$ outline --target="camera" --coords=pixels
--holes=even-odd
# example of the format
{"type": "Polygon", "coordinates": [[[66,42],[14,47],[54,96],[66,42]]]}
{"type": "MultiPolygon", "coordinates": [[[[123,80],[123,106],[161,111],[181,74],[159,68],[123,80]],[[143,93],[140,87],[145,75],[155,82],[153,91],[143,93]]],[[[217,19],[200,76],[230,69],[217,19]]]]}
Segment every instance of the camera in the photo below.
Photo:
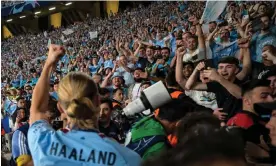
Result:
{"type": "Polygon", "coordinates": [[[152,111],[164,104],[165,104],[172,100],[172,99],[167,89],[164,84],[160,81],[155,84],[149,87],[143,91],[141,92],[141,96],[127,105],[123,110],[123,114],[128,117],[131,116],[136,115],[134,114],[140,113],[148,109],[149,109],[152,111]]]}

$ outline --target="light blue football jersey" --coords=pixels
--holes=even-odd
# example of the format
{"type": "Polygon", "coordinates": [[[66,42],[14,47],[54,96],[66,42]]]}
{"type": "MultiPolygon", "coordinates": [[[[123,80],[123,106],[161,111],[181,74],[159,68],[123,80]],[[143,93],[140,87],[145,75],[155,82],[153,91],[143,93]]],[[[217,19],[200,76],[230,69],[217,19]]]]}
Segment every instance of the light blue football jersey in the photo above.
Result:
{"type": "Polygon", "coordinates": [[[51,127],[49,123],[43,120],[39,120],[32,124],[28,132],[28,140],[29,146],[35,166],[48,166],[52,165],[65,166],[75,165],[82,166],[101,166],[105,165],[128,166],[139,166],[141,163],[141,159],[139,155],[133,151],[106,137],[100,136],[97,132],[76,130],[72,130],[66,133],[60,131],[56,131],[51,127]]]}

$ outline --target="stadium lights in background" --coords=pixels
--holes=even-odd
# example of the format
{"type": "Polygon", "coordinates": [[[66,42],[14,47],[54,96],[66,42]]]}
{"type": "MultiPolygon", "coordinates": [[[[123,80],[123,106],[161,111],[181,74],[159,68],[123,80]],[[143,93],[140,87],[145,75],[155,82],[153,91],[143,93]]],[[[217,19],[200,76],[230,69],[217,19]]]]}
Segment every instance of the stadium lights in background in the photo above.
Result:
{"type": "Polygon", "coordinates": [[[67,6],[68,6],[72,4],[72,2],[69,2],[64,5],[67,6]]]}
{"type": "Polygon", "coordinates": [[[21,16],[18,18],[22,19],[20,18],[25,18],[27,16],[21,16]]]}
{"type": "Polygon", "coordinates": [[[41,13],[42,12],[38,11],[34,13],[36,15],[41,13]]]}
{"type": "Polygon", "coordinates": [[[48,9],[51,10],[49,11],[54,10],[56,9],[56,7],[53,7],[48,9]]]}
{"type": "Polygon", "coordinates": [[[12,20],[13,19],[9,19],[8,21],[7,19],[7,22],[11,22],[12,20]]]}

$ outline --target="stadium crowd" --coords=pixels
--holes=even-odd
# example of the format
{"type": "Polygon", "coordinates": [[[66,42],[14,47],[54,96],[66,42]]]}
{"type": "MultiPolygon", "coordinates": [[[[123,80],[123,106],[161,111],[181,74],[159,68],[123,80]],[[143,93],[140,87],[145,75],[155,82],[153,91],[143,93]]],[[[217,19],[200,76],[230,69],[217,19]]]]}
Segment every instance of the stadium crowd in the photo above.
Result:
{"type": "Polygon", "coordinates": [[[17,0],[19,1],[15,0],[17,1],[13,0],[15,1],[1,1],[1,8],[3,8],[15,5],[20,4],[26,2],[23,0],[24,1],[17,0]]]}
{"type": "Polygon", "coordinates": [[[11,146],[12,157],[9,165],[149,165],[230,165],[236,166],[250,164],[276,164],[276,11],[275,2],[228,2],[226,7],[218,19],[207,23],[200,21],[206,2],[201,1],[185,2],[153,2],[147,6],[142,5],[111,15],[105,19],[88,17],[85,21],[37,34],[26,34],[3,40],[1,44],[1,85],[2,103],[1,107],[2,123],[2,145],[11,146]],[[172,98],[171,102],[165,104],[156,110],[152,110],[150,115],[141,114],[130,118],[122,115],[122,111],[128,104],[141,97],[142,92],[153,85],[161,80],[166,86],[172,98]],[[91,38],[91,32],[97,31],[96,37],[91,38]],[[11,142],[7,145],[8,138],[4,135],[11,136],[11,142]]]}

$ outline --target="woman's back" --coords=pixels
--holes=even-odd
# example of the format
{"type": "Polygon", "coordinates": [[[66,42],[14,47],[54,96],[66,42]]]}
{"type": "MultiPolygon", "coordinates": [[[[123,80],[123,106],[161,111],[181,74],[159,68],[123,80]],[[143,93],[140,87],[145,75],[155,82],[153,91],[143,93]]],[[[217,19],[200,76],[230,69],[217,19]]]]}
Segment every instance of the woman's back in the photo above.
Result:
{"type": "Polygon", "coordinates": [[[35,122],[30,128],[28,134],[28,141],[29,145],[32,145],[30,150],[31,150],[33,160],[35,165],[43,166],[46,165],[57,165],[61,166],[78,165],[121,165],[119,166],[127,165],[131,165],[136,166],[140,165],[141,160],[139,155],[132,151],[122,146],[116,142],[102,135],[95,131],[89,130],[91,131],[72,130],[68,133],[64,133],[61,131],[56,131],[45,121],[41,120],[35,122]]]}

